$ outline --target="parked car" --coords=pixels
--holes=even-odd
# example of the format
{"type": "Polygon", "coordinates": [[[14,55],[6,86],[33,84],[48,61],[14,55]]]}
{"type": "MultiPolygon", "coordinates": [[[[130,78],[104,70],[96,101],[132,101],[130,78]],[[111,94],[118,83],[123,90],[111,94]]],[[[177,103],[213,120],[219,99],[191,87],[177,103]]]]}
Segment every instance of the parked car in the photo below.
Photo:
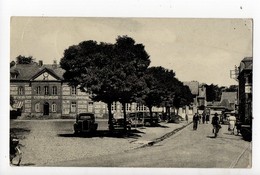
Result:
{"type": "Polygon", "coordinates": [[[137,112],[135,113],[130,113],[128,114],[132,121],[132,124],[135,125],[141,125],[139,124],[147,126],[153,126],[157,125],[160,121],[161,120],[160,117],[160,113],[156,112],[153,112],[152,115],[154,116],[150,117],[150,113],[148,112],[137,112]]]}
{"type": "MultiPolygon", "coordinates": [[[[124,129],[124,118],[122,117],[113,117],[112,119],[113,129],[115,130],[119,130],[124,129]]],[[[129,132],[131,129],[131,120],[128,116],[126,119],[126,128],[129,132]]]]}
{"type": "Polygon", "coordinates": [[[167,117],[166,122],[169,123],[181,123],[179,122],[185,120],[179,115],[177,115],[173,113],[171,113],[171,115],[167,117]]]}
{"type": "Polygon", "coordinates": [[[85,132],[83,133],[95,132],[97,129],[98,125],[95,121],[95,117],[93,113],[80,113],[76,115],[76,122],[74,124],[74,133],[76,134],[81,133],[85,132]]]}

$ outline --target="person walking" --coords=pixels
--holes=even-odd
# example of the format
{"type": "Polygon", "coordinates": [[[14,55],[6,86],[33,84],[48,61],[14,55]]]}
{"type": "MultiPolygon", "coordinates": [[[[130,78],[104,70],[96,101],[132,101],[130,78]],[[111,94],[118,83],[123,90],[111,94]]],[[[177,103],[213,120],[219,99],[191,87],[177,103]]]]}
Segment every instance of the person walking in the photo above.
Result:
{"type": "Polygon", "coordinates": [[[231,134],[235,135],[234,134],[235,127],[236,121],[236,117],[232,115],[231,115],[228,120],[229,122],[229,128],[231,132],[231,134]]]}
{"type": "Polygon", "coordinates": [[[204,112],[202,115],[202,123],[205,124],[206,117],[204,112]]]}
{"type": "Polygon", "coordinates": [[[199,118],[196,112],[193,117],[193,130],[197,130],[199,118]]]}
{"type": "Polygon", "coordinates": [[[186,113],[185,118],[188,124],[188,115],[186,113]]]}
{"type": "Polygon", "coordinates": [[[206,124],[208,124],[210,119],[210,118],[209,114],[206,114],[206,124]]]}
{"type": "Polygon", "coordinates": [[[201,118],[202,120],[201,114],[198,114],[199,122],[200,125],[201,123],[201,118]]]}
{"type": "Polygon", "coordinates": [[[219,125],[220,121],[217,113],[215,113],[213,119],[212,117],[212,122],[211,123],[213,127],[212,133],[213,132],[214,134],[214,130],[216,130],[215,133],[216,131],[216,135],[221,127],[220,123],[219,125]]]}

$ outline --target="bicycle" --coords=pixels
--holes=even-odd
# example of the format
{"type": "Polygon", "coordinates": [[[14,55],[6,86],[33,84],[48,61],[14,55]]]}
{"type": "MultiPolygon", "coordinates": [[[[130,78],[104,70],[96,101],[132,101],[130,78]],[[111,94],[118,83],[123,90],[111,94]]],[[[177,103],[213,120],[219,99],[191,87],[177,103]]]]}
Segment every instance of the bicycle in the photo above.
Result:
{"type": "Polygon", "coordinates": [[[16,137],[14,137],[10,136],[10,164],[13,165],[20,166],[20,165],[22,158],[22,151],[20,150],[19,139],[16,137]]]}
{"type": "Polygon", "coordinates": [[[219,130],[221,127],[220,125],[213,125],[213,131],[212,131],[214,135],[214,138],[216,138],[218,134],[219,130]]]}

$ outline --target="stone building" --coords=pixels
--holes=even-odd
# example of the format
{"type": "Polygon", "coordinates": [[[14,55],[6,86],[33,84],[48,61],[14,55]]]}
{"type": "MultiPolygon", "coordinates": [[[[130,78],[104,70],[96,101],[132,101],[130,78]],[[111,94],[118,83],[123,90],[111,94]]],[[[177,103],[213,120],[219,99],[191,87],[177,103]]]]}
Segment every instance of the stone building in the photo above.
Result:
{"type": "MultiPolygon", "coordinates": [[[[103,118],[108,117],[107,105],[102,102],[94,102],[90,99],[89,94],[80,91],[77,87],[69,86],[67,82],[64,80],[63,75],[65,71],[55,62],[52,64],[44,64],[40,60],[39,63],[27,64],[17,64],[10,69],[10,95],[14,96],[15,103],[12,108],[21,110],[22,117],[27,116],[33,117],[58,118],[69,118],[74,117],[76,113],[85,112],[91,112],[95,113],[96,117],[103,118]]],[[[137,111],[148,112],[148,108],[141,104],[134,103],[130,104],[126,104],[126,112],[135,112],[137,111]]],[[[122,105],[118,102],[114,102],[112,106],[112,112],[118,116],[122,115],[122,105]]]]}
{"type": "Polygon", "coordinates": [[[193,96],[193,102],[189,108],[189,112],[188,113],[193,115],[196,112],[202,113],[207,105],[206,94],[206,87],[198,82],[199,81],[190,81],[188,82],[183,82],[183,84],[188,86],[191,91],[191,92],[193,96]]]}

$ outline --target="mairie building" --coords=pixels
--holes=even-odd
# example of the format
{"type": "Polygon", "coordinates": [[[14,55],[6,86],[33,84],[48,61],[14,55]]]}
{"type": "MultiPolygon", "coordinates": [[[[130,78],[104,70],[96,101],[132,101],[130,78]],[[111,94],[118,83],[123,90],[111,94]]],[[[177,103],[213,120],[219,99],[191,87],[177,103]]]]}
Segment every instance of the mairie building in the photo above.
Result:
{"type": "MultiPolygon", "coordinates": [[[[73,118],[77,113],[86,112],[93,112],[99,118],[107,118],[108,114],[107,105],[102,102],[93,102],[86,92],[82,92],[78,87],[70,86],[68,84],[63,77],[65,70],[59,67],[59,66],[55,60],[53,64],[44,64],[41,60],[39,63],[25,64],[17,64],[10,68],[10,95],[14,97],[15,102],[12,108],[21,111],[21,118],[25,117],[36,118],[40,117],[51,118],[73,118]]],[[[141,104],[134,103],[126,105],[126,112],[135,112],[139,111],[144,112],[148,111],[148,108],[141,104]]],[[[122,106],[118,101],[112,104],[112,112],[116,115],[122,115],[122,106]]]]}

